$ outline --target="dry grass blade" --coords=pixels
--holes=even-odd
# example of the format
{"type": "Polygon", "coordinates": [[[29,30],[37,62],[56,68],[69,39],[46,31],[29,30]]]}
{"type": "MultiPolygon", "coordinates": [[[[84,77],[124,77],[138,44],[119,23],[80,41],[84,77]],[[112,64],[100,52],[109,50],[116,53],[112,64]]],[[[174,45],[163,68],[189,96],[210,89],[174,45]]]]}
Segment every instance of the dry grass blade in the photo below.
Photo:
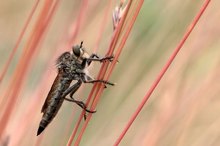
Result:
{"type": "Polygon", "coordinates": [[[0,76],[0,84],[1,86],[1,82],[5,75],[14,56],[17,50],[18,46],[19,46],[22,39],[27,29],[34,14],[37,8],[40,1],[41,0],[36,0],[36,1],[30,13],[30,14],[27,19],[26,23],[25,23],[23,28],[13,49],[6,63],[0,76]]]}
{"type": "Polygon", "coordinates": [[[47,27],[51,19],[50,7],[53,6],[51,1],[45,1],[45,4],[43,8],[42,12],[39,16],[35,26],[26,45],[23,50],[22,56],[15,70],[15,72],[13,76],[7,91],[6,91],[4,96],[2,97],[7,97],[8,101],[6,105],[6,107],[1,118],[0,125],[1,125],[0,136],[1,137],[4,131],[7,126],[9,119],[16,105],[16,101],[18,100],[18,96],[23,84],[25,80],[26,75],[31,64],[32,60],[36,54],[38,50],[37,46],[38,46],[41,41],[41,40],[45,33],[47,27]],[[47,15],[44,14],[49,14],[47,15]]]}
{"type": "MultiPolygon", "coordinates": [[[[116,52],[115,57],[109,69],[108,68],[109,63],[107,62],[102,65],[101,69],[97,78],[99,79],[103,79],[108,80],[116,64],[123,47],[127,39],[131,29],[136,19],[138,13],[140,9],[143,2],[137,3],[130,1],[129,1],[123,13],[123,15],[113,35],[109,48],[108,53],[107,51],[106,56],[111,56],[114,50],[116,52]]],[[[103,91],[104,87],[103,85],[98,83],[94,85],[92,89],[88,98],[87,104],[87,106],[93,96],[93,100],[91,106],[91,110],[95,109],[101,95],[103,91]]],[[[74,145],[79,145],[80,141],[85,130],[91,118],[91,114],[89,114],[78,136],[74,145]]],[[[82,120],[84,114],[86,114],[82,111],[81,116],[71,137],[67,145],[71,145],[73,139],[75,135],[80,123],[82,120]]]]}
{"type": "Polygon", "coordinates": [[[119,145],[119,144],[130,127],[135,120],[138,115],[151,95],[157,86],[171,64],[180,50],[184,44],[186,40],[187,39],[194,28],[199,20],[201,16],[207,7],[210,1],[211,0],[206,0],[204,4],[199,12],[195,18],[192,23],[189,27],[182,39],[178,45],[174,50],[173,54],[170,57],[165,65],[162,69],[155,81],[144,97],[142,101],[135,112],[134,113],[128,123],[124,129],[121,134],[116,141],[114,145],[116,146],[119,145]]]}
{"type": "MultiPolygon", "coordinates": [[[[107,6],[104,17],[102,23],[99,34],[97,38],[95,46],[93,51],[95,54],[97,50],[100,42],[101,41],[101,37],[103,33],[104,28],[107,17],[108,14],[111,7],[111,5],[112,1],[110,0],[108,5],[107,6]]],[[[76,125],[75,126],[74,130],[73,130],[71,135],[67,143],[68,146],[70,146],[72,143],[74,139],[74,137],[75,137],[81,122],[82,122],[82,120],[84,117],[85,112],[82,112],[80,117],[76,125]]],[[[89,98],[87,100],[86,104],[87,106],[90,101],[96,85],[95,85],[90,93],[89,98]]],[[[83,4],[82,6],[84,6],[83,4]]],[[[81,10],[83,10],[82,8],[81,10]]]]}

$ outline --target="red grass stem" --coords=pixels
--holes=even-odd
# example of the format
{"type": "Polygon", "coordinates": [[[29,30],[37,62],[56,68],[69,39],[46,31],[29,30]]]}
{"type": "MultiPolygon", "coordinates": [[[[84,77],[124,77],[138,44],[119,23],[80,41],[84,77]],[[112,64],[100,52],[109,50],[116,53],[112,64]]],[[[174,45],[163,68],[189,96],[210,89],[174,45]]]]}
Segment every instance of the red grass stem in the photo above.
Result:
{"type": "Polygon", "coordinates": [[[8,97],[8,102],[5,109],[0,121],[0,137],[1,137],[5,129],[6,128],[11,115],[16,105],[20,91],[22,88],[23,83],[31,63],[31,62],[36,54],[37,50],[37,46],[39,45],[48,25],[50,18],[53,15],[50,15],[49,11],[52,6],[52,1],[48,0],[46,1],[45,1],[43,9],[40,14],[37,21],[35,26],[27,43],[23,50],[21,59],[20,59],[18,64],[16,68],[9,86],[4,97],[8,97]]]}
{"type": "MultiPolygon", "coordinates": [[[[76,125],[68,141],[67,146],[71,146],[72,143],[74,138],[75,138],[77,132],[81,122],[85,113],[85,111],[82,111],[82,112],[76,125]]],[[[117,35],[118,37],[120,30],[119,28],[121,28],[123,24],[124,20],[124,18],[122,22],[121,20],[119,27],[114,32],[111,42],[111,43],[109,47],[107,55],[109,55],[111,51],[112,53],[114,48],[113,45],[113,44],[115,41],[117,35]]],[[[101,85],[99,84],[94,84],[94,85],[89,95],[87,100],[86,105],[90,105],[89,104],[94,94],[95,98],[96,96],[97,95],[101,85]]],[[[99,74],[97,78],[100,79],[101,79],[101,76],[104,76],[104,73],[107,69],[105,64],[107,63],[103,63],[101,68],[99,74]]],[[[83,129],[82,128],[80,134],[77,139],[74,145],[79,145],[79,143],[81,139],[83,133],[85,129],[85,125],[83,129]]],[[[91,117],[90,113],[87,118],[86,123],[91,117]]],[[[85,124],[87,123],[84,124],[86,125],[89,123],[85,124]]]]}
{"type": "Polygon", "coordinates": [[[12,60],[14,56],[21,41],[27,29],[28,25],[29,25],[32,18],[40,1],[41,0],[36,0],[36,2],[33,7],[29,16],[28,17],[27,21],[25,22],[24,27],[23,27],[21,32],[15,45],[5,65],[3,68],[3,70],[0,76],[0,85],[1,83],[1,82],[5,75],[12,60]]]}
{"type": "Polygon", "coordinates": [[[104,28],[105,28],[107,23],[106,22],[108,21],[108,17],[107,17],[111,9],[112,1],[113,0],[109,0],[109,2],[106,8],[106,10],[104,14],[103,20],[102,20],[101,24],[97,38],[94,49],[93,48],[93,53],[96,53],[99,45],[102,38],[103,32],[104,32],[104,28]]]}
{"type": "Polygon", "coordinates": [[[88,0],[83,0],[81,4],[80,11],[79,9],[79,14],[76,20],[76,24],[74,26],[73,32],[71,32],[71,36],[68,43],[68,46],[71,46],[75,40],[78,34],[81,27],[82,27],[83,21],[85,19],[87,10],[88,2],[88,0]]]}
{"type": "MultiPolygon", "coordinates": [[[[103,79],[105,74],[107,75],[107,78],[104,80],[108,80],[109,79],[112,72],[124,45],[128,37],[132,27],[135,21],[141,7],[143,3],[143,1],[141,1],[137,4],[140,4],[138,5],[132,18],[128,24],[129,24],[127,28],[125,22],[129,10],[130,10],[132,2],[133,1],[129,1],[125,12],[120,23],[113,36],[114,36],[109,47],[108,55],[111,55],[116,47],[116,45],[120,39],[119,40],[120,36],[122,39],[120,42],[120,44],[115,54],[115,57],[112,63],[108,72],[107,71],[109,63],[105,63],[103,64],[99,74],[98,77],[98,79],[103,79]],[[123,33],[122,29],[127,30],[123,36],[123,33]]],[[[96,93],[93,99],[94,99],[92,103],[91,110],[93,110],[95,109],[97,105],[104,88],[104,86],[100,84],[96,84],[98,85],[98,90],[97,88],[96,93]]],[[[78,146],[80,142],[84,132],[90,120],[92,115],[90,114],[89,114],[78,136],[74,145],[78,146]]]]}
{"type": "MultiPolygon", "coordinates": [[[[38,104],[36,104],[37,96],[39,96],[39,90],[37,94],[38,95],[33,96],[32,100],[29,103],[29,105],[27,109],[26,113],[24,113],[23,117],[17,122],[18,127],[16,131],[17,132],[13,134],[15,135],[14,137],[10,143],[13,145],[21,145],[18,143],[20,143],[26,132],[29,126],[33,121],[33,119],[35,115],[33,114],[38,107],[38,104]]],[[[56,0],[52,6],[51,10],[45,20],[43,26],[46,30],[48,24],[49,24],[59,4],[60,0],[56,0]]],[[[43,136],[42,135],[40,139],[42,139],[43,136]]],[[[39,140],[38,138],[37,141],[39,140]]]]}
{"type": "Polygon", "coordinates": [[[151,95],[164,75],[171,64],[182,47],[192,31],[196,25],[203,13],[206,9],[211,0],[206,0],[204,4],[195,18],[183,37],[183,38],[175,49],[173,53],[170,57],[166,64],[165,65],[162,69],[155,81],[144,97],[137,109],[134,113],[124,129],[121,134],[118,138],[114,144],[114,146],[118,146],[121,141],[132,124],[142,109],[145,104],[148,100],[151,95]]]}

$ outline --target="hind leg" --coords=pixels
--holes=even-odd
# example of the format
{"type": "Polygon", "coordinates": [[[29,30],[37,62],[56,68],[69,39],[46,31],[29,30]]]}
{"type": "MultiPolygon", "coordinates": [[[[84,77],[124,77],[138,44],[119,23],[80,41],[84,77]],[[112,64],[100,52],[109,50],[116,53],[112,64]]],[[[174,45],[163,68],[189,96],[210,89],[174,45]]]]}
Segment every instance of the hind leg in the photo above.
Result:
{"type": "Polygon", "coordinates": [[[77,100],[76,101],[73,97],[73,94],[78,90],[82,83],[81,79],[80,81],[79,79],[78,82],[67,89],[63,94],[63,98],[66,100],[70,102],[74,102],[75,103],[87,112],[92,113],[96,112],[94,111],[92,111],[88,110],[84,102],[77,100]],[[70,94],[71,99],[65,97],[69,94],[70,94]]]}

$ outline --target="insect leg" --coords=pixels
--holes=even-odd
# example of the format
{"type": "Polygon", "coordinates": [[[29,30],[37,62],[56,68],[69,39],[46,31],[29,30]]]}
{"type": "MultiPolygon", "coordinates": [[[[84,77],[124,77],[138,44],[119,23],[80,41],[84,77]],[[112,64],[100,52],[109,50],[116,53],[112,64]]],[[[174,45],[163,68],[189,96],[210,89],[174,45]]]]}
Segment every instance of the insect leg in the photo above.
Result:
{"type": "Polygon", "coordinates": [[[65,100],[76,103],[76,104],[86,111],[86,112],[93,113],[96,111],[92,111],[88,110],[84,102],[76,100],[73,98],[73,94],[78,90],[82,83],[81,79],[80,81],[79,79],[78,82],[70,87],[65,91],[64,92],[62,96],[63,96],[65,100]],[[71,98],[71,99],[66,98],[66,97],[69,93],[71,98]]]}
{"type": "MultiPolygon", "coordinates": [[[[90,54],[92,55],[88,58],[96,58],[94,57],[98,58],[100,57],[96,54],[90,54]]],[[[92,60],[87,60],[88,67],[91,63],[92,61],[92,60]]]]}
{"type": "Polygon", "coordinates": [[[84,102],[73,99],[70,99],[65,97],[64,99],[70,102],[74,102],[75,103],[87,112],[90,113],[94,113],[97,111],[94,111],[88,110],[84,102]]]}
{"type": "Polygon", "coordinates": [[[81,65],[82,65],[82,68],[85,68],[86,64],[89,66],[90,65],[92,61],[100,61],[101,62],[105,60],[101,59],[103,60],[100,60],[98,55],[94,54],[93,54],[88,58],[83,59],[83,61],[81,65]],[[96,58],[95,59],[95,57],[96,57],[96,58]]]}
{"type": "Polygon", "coordinates": [[[113,86],[116,84],[103,80],[97,80],[99,79],[95,80],[84,81],[84,83],[97,83],[98,82],[106,84],[113,86]]]}
{"type": "Polygon", "coordinates": [[[113,86],[116,84],[103,80],[96,79],[94,80],[87,80],[87,78],[92,78],[88,76],[89,75],[84,74],[84,78],[82,78],[83,82],[86,83],[94,83],[98,82],[106,84],[113,86]]]}
{"type": "MultiPolygon", "coordinates": [[[[75,103],[87,112],[90,113],[94,113],[97,111],[94,111],[88,110],[84,102],[76,100],[72,98],[73,99],[69,99],[65,97],[64,99],[70,102],[74,102],[75,103]]],[[[86,120],[87,116],[85,112],[84,116],[84,120],[86,120]]]]}
{"type": "Polygon", "coordinates": [[[82,83],[81,79],[80,81],[79,79],[78,82],[73,85],[64,91],[64,92],[62,96],[65,97],[70,93],[70,97],[72,98],[73,94],[78,90],[82,83]]]}
{"type": "Polygon", "coordinates": [[[92,62],[90,61],[97,61],[102,62],[106,60],[112,61],[114,57],[113,56],[109,56],[101,58],[93,58],[98,55],[95,55],[92,59],[91,57],[86,59],[88,61],[86,62],[90,62],[90,63],[87,64],[90,64],[92,62]]]}
{"type": "Polygon", "coordinates": [[[95,54],[93,54],[88,58],[83,59],[82,65],[81,63],[82,68],[85,68],[87,63],[88,67],[90,65],[92,61],[96,61],[103,62],[107,60],[109,60],[111,62],[112,61],[114,57],[112,56],[105,57],[103,58],[99,58],[99,56],[95,54]]]}

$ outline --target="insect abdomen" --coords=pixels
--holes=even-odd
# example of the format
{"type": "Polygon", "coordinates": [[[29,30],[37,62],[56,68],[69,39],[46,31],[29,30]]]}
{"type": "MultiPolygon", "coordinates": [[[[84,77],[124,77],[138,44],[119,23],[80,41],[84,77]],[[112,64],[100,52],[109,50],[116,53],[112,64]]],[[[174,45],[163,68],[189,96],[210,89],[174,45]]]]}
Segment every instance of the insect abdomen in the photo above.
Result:
{"type": "Polygon", "coordinates": [[[62,93],[70,86],[71,80],[68,78],[63,77],[62,74],[59,73],[56,78],[51,88],[44,105],[42,109],[43,115],[43,116],[41,120],[37,134],[38,135],[42,132],[53,119],[56,115],[60,108],[64,100],[63,96],[62,98],[62,93]]]}

